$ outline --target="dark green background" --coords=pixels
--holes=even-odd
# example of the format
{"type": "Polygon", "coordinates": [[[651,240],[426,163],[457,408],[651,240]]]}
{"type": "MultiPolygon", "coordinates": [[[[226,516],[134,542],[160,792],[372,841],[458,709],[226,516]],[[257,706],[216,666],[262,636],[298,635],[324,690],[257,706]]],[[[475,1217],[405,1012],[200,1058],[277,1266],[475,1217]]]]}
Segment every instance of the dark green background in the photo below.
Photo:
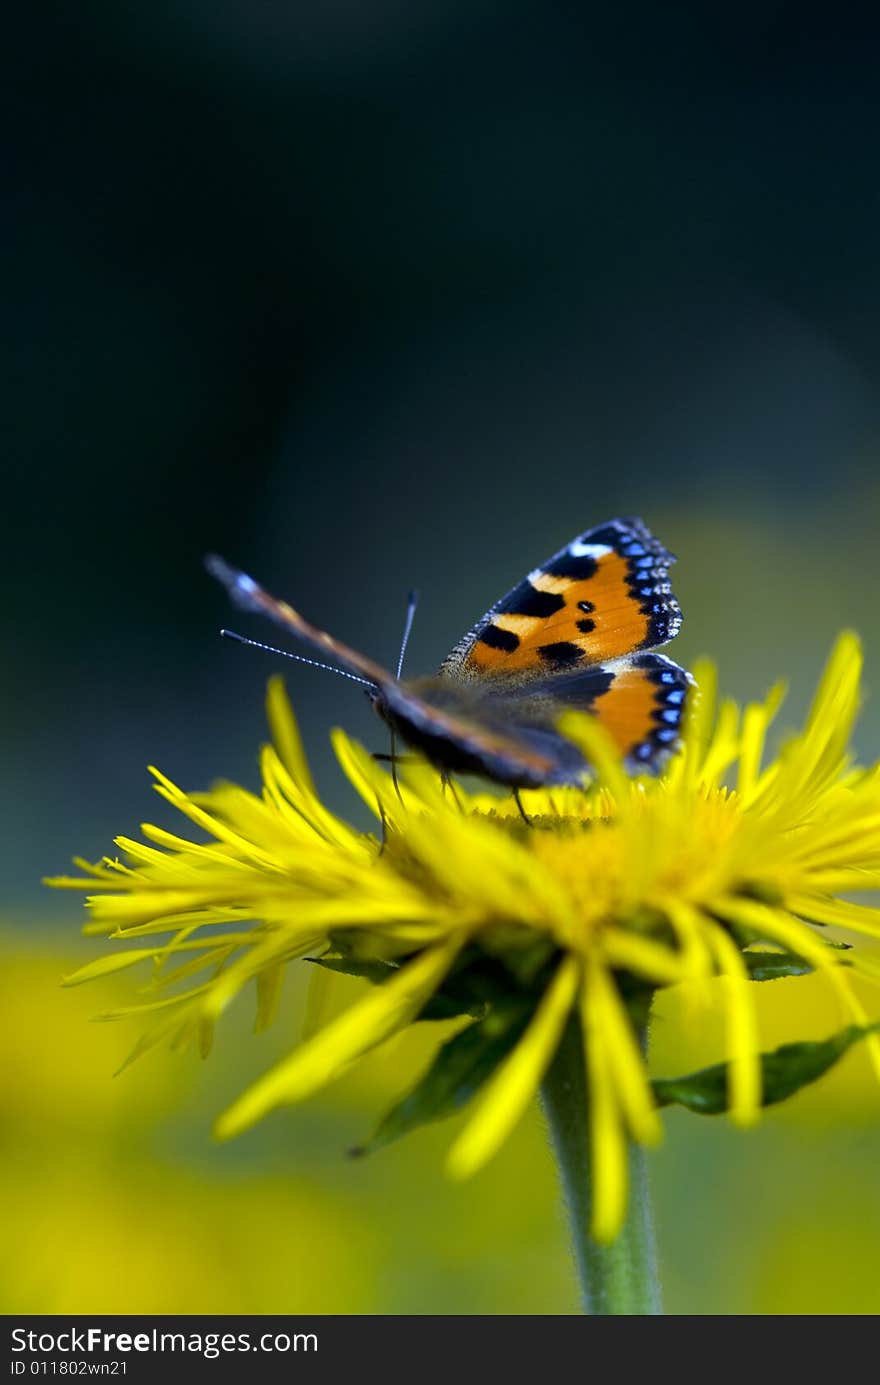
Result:
{"type": "MultiPolygon", "coordinates": [[[[96,856],[145,802],[141,766],[153,758],[189,784],[250,770],[268,661],[217,641],[227,607],[199,568],[202,552],[215,548],[263,577],[333,632],[391,660],[408,585],[424,591],[410,667],[426,671],[498,593],[574,532],[616,513],[641,512],[681,558],[675,577],[687,618],[678,653],[717,652],[734,691],[758,691],[779,672],[813,671],[836,625],[873,615],[880,327],[877,36],[837,31],[794,6],[668,7],[445,3],[114,4],[21,16],[5,82],[14,157],[6,248],[10,275],[4,504],[6,797],[14,895],[31,898],[40,871],[60,868],[74,848],[96,856]]],[[[320,674],[292,669],[290,683],[313,745],[336,720],[377,735],[357,692],[320,674]]]]}

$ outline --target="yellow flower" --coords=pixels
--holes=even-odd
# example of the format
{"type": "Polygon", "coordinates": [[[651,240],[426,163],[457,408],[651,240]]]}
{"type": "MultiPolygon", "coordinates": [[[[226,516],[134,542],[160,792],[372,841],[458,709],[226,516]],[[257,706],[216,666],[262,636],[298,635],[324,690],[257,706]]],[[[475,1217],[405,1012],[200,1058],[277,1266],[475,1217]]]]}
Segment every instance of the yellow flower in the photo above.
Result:
{"type": "MultiPolygon", "coordinates": [[[[72,984],[141,962],[153,963],[152,997],[120,1013],[156,1017],[135,1053],[166,1037],[208,1045],[215,1020],[245,985],[256,982],[258,1027],[271,1022],[285,964],[307,956],[380,983],[256,1082],[217,1122],[220,1136],[237,1134],[277,1105],[299,1101],[334,1079],[360,1055],[423,1016],[469,1014],[480,1063],[472,1113],[448,1155],[452,1175],[469,1175],[493,1155],[534,1098],[568,1025],[576,1018],[584,1039],[594,1188],[592,1232],[600,1242],[614,1238],[626,1211],[626,1141],[654,1144],[661,1138],[658,1089],[649,1079],[636,1017],[657,989],[720,975],[730,1040],[722,1103],[740,1125],[754,1121],[768,1095],[755,1018],[752,978],[820,970],[838,994],[851,1026],[847,1043],[870,1027],[849,980],[858,953],[829,942],[826,925],[880,938],[880,910],[846,901],[848,892],[880,889],[880,768],[854,769],[847,746],[858,708],[861,653],[857,637],[844,633],[831,656],[804,727],[765,764],[765,736],[782,698],[780,690],[742,710],[726,701],[715,711],[715,671],[708,663],[695,672],[700,690],[685,727],[683,748],[660,777],[630,779],[594,718],[571,713],[561,727],[597,769],[593,786],[523,793],[530,827],[509,799],[443,787],[435,770],[419,760],[401,767],[399,788],[367,752],[338,731],[333,738],[339,764],[382,824],[374,836],[355,830],[325,808],[316,793],[281,681],[269,683],[268,711],[274,743],[262,749],[262,796],[223,782],[204,794],[186,794],[155,770],[157,791],[208,837],[200,843],[145,824],[143,842],[117,838],[122,855],[52,884],[92,890],[86,932],[140,944],[93,962],[68,979],[72,984]]],[[[880,1063],[880,1044],[868,1034],[875,1063],[880,1063]]]]}

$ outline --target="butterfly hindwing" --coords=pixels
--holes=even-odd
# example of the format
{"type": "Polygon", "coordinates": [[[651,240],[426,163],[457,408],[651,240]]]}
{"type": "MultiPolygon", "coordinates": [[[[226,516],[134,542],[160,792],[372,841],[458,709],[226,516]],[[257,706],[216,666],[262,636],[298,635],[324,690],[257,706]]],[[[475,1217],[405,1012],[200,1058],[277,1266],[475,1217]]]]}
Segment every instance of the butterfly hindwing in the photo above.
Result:
{"type": "Polygon", "coordinates": [[[621,749],[631,769],[656,770],[679,744],[686,704],[693,682],[689,674],[670,659],[657,653],[644,653],[622,662],[607,692],[595,705],[595,715],[621,749]]]}
{"type": "Polygon", "coordinates": [[[664,655],[648,652],[612,662],[509,687],[504,691],[484,687],[480,695],[467,685],[454,685],[435,677],[387,694],[387,711],[406,739],[451,770],[481,773],[500,782],[522,787],[583,783],[589,768],[572,743],[555,729],[562,714],[570,709],[592,713],[609,734],[632,773],[656,771],[678,744],[688,693],[692,686],[691,676],[664,655]]]}
{"type": "Polygon", "coordinates": [[[454,649],[440,668],[443,676],[467,680],[498,676],[525,681],[552,673],[561,673],[623,657],[664,644],[676,634],[681,624],[681,612],[668,583],[668,566],[675,559],[638,519],[617,519],[583,533],[541,565],[496,604],[454,649]]]}
{"type": "Polygon", "coordinates": [[[527,696],[540,715],[554,724],[563,710],[584,710],[594,715],[620,750],[630,770],[634,772],[656,770],[678,745],[687,699],[694,682],[688,673],[663,654],[642,653],[595,668],[557,677],[531,689],[527,696]],[[549,702],[542,705],[541,692],[544,688],[549,702]]]}

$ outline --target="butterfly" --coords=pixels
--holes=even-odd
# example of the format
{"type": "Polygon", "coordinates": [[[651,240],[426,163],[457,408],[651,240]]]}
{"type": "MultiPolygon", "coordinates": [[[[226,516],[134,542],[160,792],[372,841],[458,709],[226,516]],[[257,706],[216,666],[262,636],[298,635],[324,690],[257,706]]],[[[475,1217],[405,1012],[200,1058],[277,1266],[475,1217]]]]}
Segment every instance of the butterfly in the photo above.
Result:
{"type": "Polygon", "coordinates": [[[613,519],[577,536],[495,603],[450,652],[434,675],[405,681],[307,621],[296,609],[266,592],[250,577],[213,555],[205,563],[240,608],[267,617],[331,658],[366,688],[376,710],[391,728],[444,772],[473,772],[512,789],[581,784],[590,771],[579,749],[556,730],[561,713],[572,708],[594,714],[623,753],[629,772],[656,771],[678,744],[691,675],[655,649],[675,637],[683,617],[668,580],[668,567],[675,559],[637,518],[613,519]]]}

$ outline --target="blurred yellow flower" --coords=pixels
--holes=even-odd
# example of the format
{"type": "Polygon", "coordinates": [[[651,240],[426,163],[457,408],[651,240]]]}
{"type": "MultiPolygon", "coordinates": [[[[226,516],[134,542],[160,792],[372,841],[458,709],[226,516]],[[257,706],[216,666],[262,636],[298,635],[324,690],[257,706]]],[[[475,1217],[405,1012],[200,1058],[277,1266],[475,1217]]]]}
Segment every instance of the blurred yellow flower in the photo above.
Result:
{"type": "MultiPolygon", "coordinates": [[[[441,1051],[442,1062],[386,1122],[386,1135],[452,1110],[476,1092],[472,1114],[450,1150],[449,1171],[468,1176],[496,1152],[537,1092],[573,1016],[580,1022],[589,1095],[594,1238],[607,1243],[618,1231],[626,1211],[627,1141],[655,1144],[662,1136],[658,1105],[681,1098],[676,1082],[650,1083],[640,1038],[640,1022],[656,989],[722,976],[730,1058],[717,1098],[712,1071],[693,1075],[691,1109],[727,1110],[740,1125],[755,1121],[762,1104],[797,1089],[784,1072],[791,1054],[761,1055],[751,981],[821,971],[838,995],[850,1024],[833,1057],[870,1026],[849,980],[853,965],[871,972],[871,960],[830,940],[826,925],[880,938],[880,910],[846,901],[847,892],[880,889],[880,768],[854,769],[848,747],[859,699],[861,652],[855,635],[842,635],[831,656],[804,727],[765,765],[765,739],[782,691],[747,707],[715,702],[715,671],[709,663],[694,671],[701,694],[689,711],[682,749],[658,778],[630,779],[594,718],[571,713],[561,727],[597,769],[592,786],[523,792],[529,826],[511,802],[483,793],[445,792],[434,770],[420,760],[401,767],[399,788],[367,752],[337,731],[333,743],[344,772],[382,823],[381,836],[356,831],[324,807],[316,793],[282,682],[269,683],[268,710],[274,744],[262,749],[262,796],[223,782],[204,794],[186,794],[156,770],[157,791],[206,835],[199,843],[144,824],[145,842],[116,839],[125,860],[108,860],[51,884],[90,890],[88,932],[141,944],[91,963],[67,979],[73,984],[145,961],[154,967],[147,1000],[122,1012],[156,1019],[134,1054],[165,1038],[208,1046],[217,1017],[250,980],[256,983],[258,1028],[271,1022],[285,964],[306,956],[377,982],[365,997],[304,1042],[249,1089],[217,1122],[221,1137],[235,1135],[279,1104],[299,1101],[331,1081],[363,1053],[419,1019],[469,1014],[471,1024],[441,1051]]],[[[869,1032],[866,1040],[880,1069],[880,1043],[869,1032]]]]}

